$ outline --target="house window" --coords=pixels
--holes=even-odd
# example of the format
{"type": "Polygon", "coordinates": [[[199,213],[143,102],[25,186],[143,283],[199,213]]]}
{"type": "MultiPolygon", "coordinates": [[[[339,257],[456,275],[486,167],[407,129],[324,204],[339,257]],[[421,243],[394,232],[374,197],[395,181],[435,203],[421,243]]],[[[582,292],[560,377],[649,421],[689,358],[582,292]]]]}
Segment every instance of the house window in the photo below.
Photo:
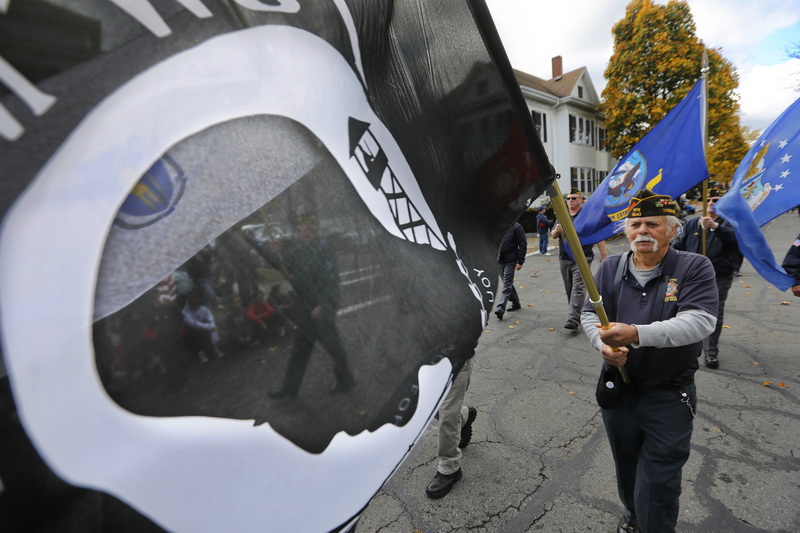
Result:
{"type": "Polygon", "coordinates": [[[608,171],[596,171],[596,185],[598,185],[604,181],[608,174],[608,171]]]}
{"type": "Polygon", "coordinates": [[[578,98],[583,98],[584,96],[584,91],[582,86],[579,86],[577,87],[578,91],[578,98]]]}
{"type": "Polygon", "coordinates": [[[546,114],[536,111],[531,111],[532,118],[534,123],[536,127],[536,130],[539,135],[540,139],[543,143],[547,142],[547,125],[546,114]]]}
{"type": "Polygon", "coordinates": [[[597,147],[599,151],[608,151],[606,143],[607,139],[607,130],[604,128],[598,128],[597,133],[597,138],[598,142],[597,147]]]}
{"type": "Polygon", "coordinates": [[[571,167],[570,172],[571,176],[570,183],[570,187],[575,187],[585,194],[591,194],[596,189],[595,174],[594,169],[587,167],[571,167]]]}
{"type": "Polygon", "coordinates": [[[594,145],[594,121],[573,115],[569,115],[569,126],[570,142],[578,144],[582,144],[592,146],[594,145]]]}

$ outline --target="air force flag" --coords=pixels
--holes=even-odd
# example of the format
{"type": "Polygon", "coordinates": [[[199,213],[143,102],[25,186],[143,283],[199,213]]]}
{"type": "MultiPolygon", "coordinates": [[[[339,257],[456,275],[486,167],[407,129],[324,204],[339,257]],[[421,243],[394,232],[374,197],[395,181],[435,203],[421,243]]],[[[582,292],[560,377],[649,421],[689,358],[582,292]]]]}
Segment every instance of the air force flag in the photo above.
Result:
{"type": "Polygon", "coordinates": [[[782,290],[786,290],[794,284],[793,278],[787,275],[777,262],[760,228],[776,217],[800,204],[800,98],[781,114],[763,133],[744,158],[735,172],[731,189],[717,203],[714,208],[717,213],[733,225],[740,249],[761,276],[782,290]]]}

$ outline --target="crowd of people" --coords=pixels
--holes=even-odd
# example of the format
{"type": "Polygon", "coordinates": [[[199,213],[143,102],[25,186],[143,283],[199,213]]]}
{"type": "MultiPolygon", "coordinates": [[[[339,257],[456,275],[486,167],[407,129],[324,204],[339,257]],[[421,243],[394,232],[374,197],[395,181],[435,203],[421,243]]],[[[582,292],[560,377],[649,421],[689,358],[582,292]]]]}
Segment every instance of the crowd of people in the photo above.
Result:
{"type": "Polygon", "coordinates": [[[333,394],[349,389],[354,383],[334,320],[338,303],[339,282],[335,259],[322,240],[316,238],[315,220],[297,221],[296,232],[280,240],[259,240],[243,231],[241,226],[233,228],[202,249],[140,297],[118,312],[97,322],[94,329],[94,338],[100,374],[107,387],[113,390],[149,374],[161,375],[170,387],[182,387],[190,375],[190,366],[245,353],[258,353],[280,347],[292,348],[282,390],[269,395],[275,398],[296,395],[314,344],[319,341],[333,359],[337,381],[333,394]]]}

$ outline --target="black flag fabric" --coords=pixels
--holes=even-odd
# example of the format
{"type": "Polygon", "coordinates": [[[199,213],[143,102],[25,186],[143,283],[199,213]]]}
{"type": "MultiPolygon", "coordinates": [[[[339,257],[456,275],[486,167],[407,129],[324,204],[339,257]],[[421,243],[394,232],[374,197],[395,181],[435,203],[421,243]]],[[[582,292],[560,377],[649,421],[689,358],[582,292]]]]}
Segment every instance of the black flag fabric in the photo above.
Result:
{"type": "Polygon", "coordinates": [[[0,531],[345,531],[353,528],[361,511],[404,459],[433,416],[454,375],[472,354],[494,300],[497,283],[497,249],[508,226],[555,177],[482,0],[0,0],[0,311],[3,365],[0,375],[0,531]]]}

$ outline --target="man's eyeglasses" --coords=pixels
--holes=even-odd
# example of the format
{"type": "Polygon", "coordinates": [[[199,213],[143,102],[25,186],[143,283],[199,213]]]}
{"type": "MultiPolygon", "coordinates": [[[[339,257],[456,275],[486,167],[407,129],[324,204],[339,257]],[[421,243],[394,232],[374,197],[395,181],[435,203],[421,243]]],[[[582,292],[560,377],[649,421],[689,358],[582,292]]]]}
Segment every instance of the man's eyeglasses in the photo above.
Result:
{"type": "Polygon", "coordinates": [[[567,197],[567,200],[578,200],[581,198],[579,197],[567,197]]]}
{"type": "Polygon", "coordinates": [[[715,203],[721,199],[719,198],[709,198],[708,201],[712,203],[715,203]]]}

